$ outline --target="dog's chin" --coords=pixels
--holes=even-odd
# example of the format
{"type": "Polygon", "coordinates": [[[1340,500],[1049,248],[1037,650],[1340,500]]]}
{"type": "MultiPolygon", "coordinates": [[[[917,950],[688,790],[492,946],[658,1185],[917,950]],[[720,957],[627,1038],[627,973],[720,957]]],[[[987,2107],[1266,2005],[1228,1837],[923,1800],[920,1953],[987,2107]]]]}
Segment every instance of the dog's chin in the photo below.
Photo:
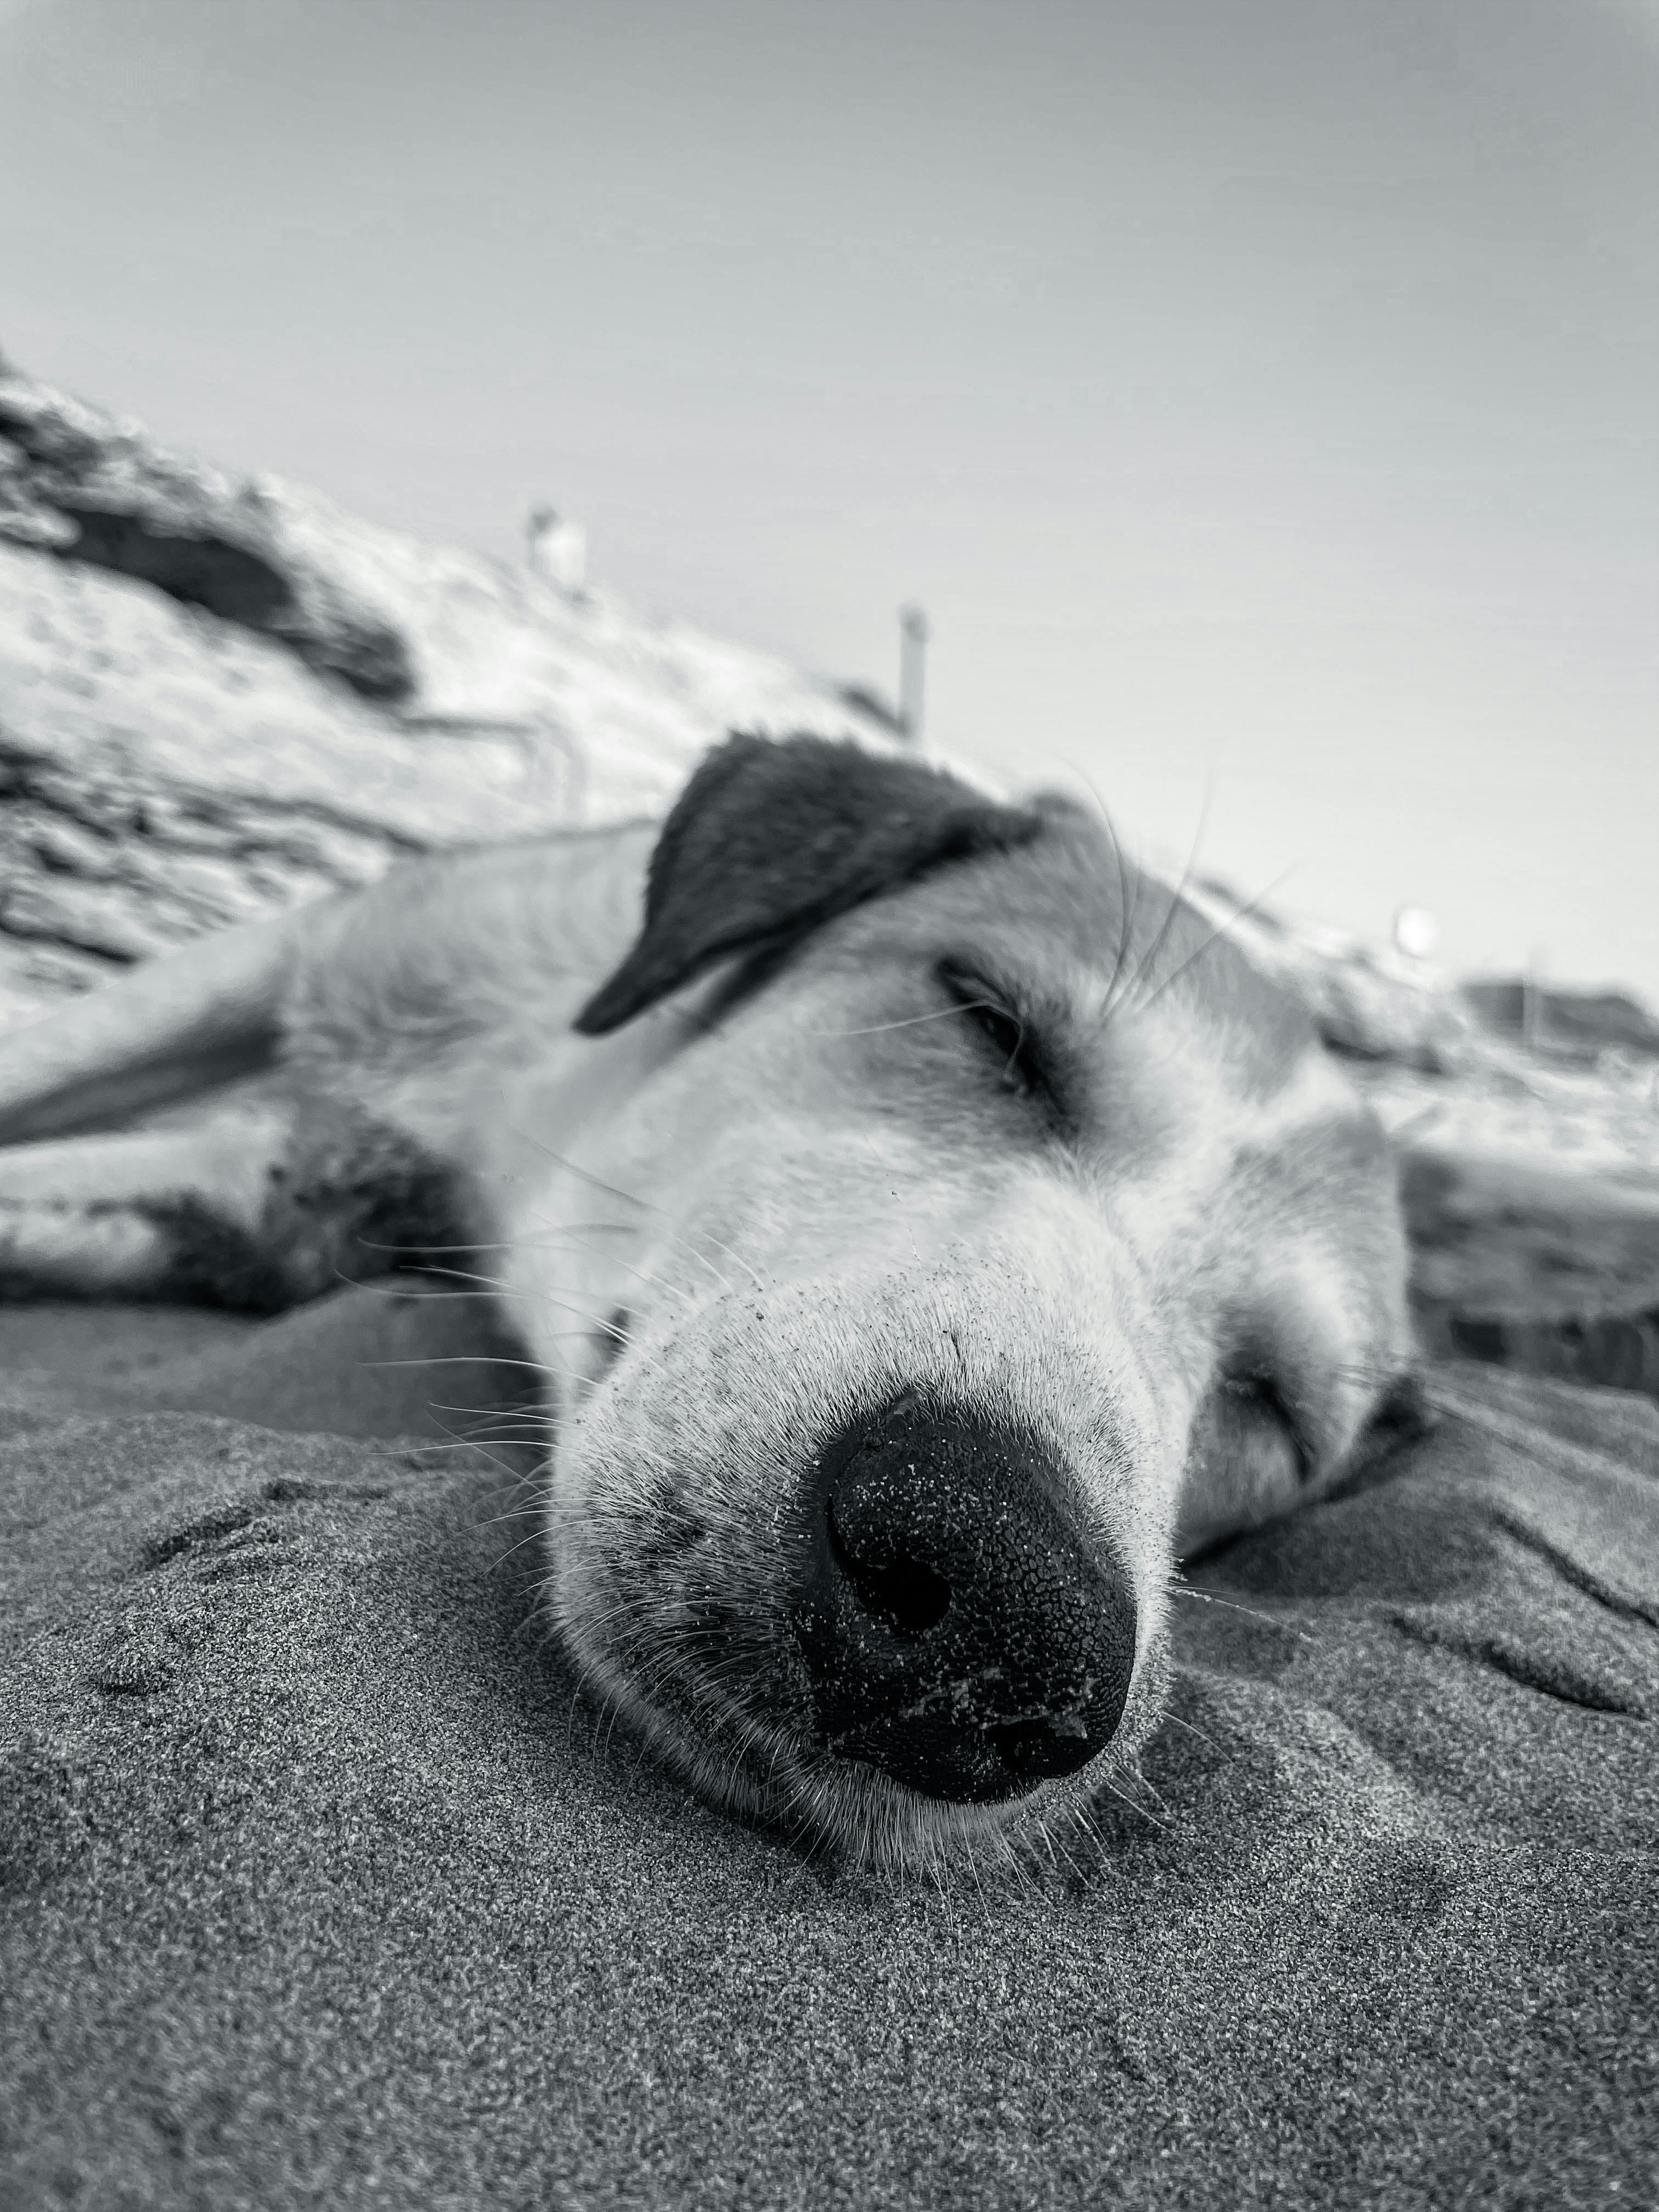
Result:
{"type": "Polygon", "coordinates": [[[757,1666],[752,1651],[737,1666],[690,1652],[672,1638],[606,1634],[617,1610],[583,1603],[580,1592],[556,1577],[550,1591],[554,1624],[585,1691],[598,1728],[618,1720],[672,1772],[714,1809],[773,1832],[811,1861],[838,1870],[935,1881],[1005,1875],[1024,1881],[1059,1869],[1083,1875],[1100,1856],[1094,1810],[1103,1801],[1138,1806],[1145,1796],[1136,1760],[1163,1714],[1170,1668],[1162,1635],[1140,1655],[1128,1699],[1110,1745],[1079,1771],[991,1802],[964,1802],[925,1795],[863,1761],[836,1756],[814,1740],[809,1716],[781,1711],[794,1700],[775,1691],[780,1671],[757,1666]]]}

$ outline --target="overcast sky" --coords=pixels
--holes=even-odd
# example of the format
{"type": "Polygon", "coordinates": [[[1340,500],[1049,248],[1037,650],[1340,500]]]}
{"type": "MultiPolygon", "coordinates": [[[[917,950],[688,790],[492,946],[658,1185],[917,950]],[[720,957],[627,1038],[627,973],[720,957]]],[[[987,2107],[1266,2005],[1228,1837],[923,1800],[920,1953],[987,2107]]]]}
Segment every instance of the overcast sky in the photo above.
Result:
{"type": "Polygon", "coordinates": [[[1659,5],[1618,0],[0,0],[0,343],[24,365],[228,464],[279,468],[385,521],[506,553],[539,496],[586,520],[595,574],[650,611],[680,614],[836,673],[894,682],[896,605],[915,597],[933,617],[932,735],[1017,780],[1085,775],[1141,842],[1184,854],[1209,790],[1202,862],[1285,902],[1382,936],[1401,900],[1434,908],[1451,963],[1659,986],[1659,5]]]}

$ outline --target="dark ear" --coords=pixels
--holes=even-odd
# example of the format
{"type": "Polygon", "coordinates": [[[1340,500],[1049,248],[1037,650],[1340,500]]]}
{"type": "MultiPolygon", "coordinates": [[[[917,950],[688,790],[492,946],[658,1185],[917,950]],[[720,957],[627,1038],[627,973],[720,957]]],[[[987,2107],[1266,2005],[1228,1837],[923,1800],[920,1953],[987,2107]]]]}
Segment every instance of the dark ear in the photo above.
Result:
{"type": "Polygon", "coordinates": [[[730,738],[702,762],[663,827],[649,866],[643,933],[620,968],[581,1009],[573,1026],[585,1036],[605,1035],[690,981],[723,957],[765,947],[781,947],[832,918],[943,863],[1024,843],[1041,832],[1042,815],[991,801],[948,774],[908,758],[871,753],[854,744],[805,735],[777,741],[739,733],[730,738]]]}

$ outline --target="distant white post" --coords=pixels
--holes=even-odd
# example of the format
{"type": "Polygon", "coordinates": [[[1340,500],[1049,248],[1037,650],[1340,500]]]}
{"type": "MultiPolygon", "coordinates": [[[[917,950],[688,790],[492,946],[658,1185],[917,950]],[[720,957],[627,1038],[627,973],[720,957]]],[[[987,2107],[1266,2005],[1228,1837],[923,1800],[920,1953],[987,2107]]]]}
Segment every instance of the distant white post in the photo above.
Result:
{"type": "Polygon", "coordinates": [[[580,523],[561,518],[551,505],[541,504],[532,509],[526,521],[526,563],[532,573],[568,593],[578,593],[585,588],[586,550],[586,531],[580,523]]]}
{"type": "Polygon", "coordinates": [[[921,607],[908,604],[900,610],[901,649],[899,716],[906,736],[912,744],[921,744],[924,724],[926,651],[931,632],[927,617],[921,607]]]}

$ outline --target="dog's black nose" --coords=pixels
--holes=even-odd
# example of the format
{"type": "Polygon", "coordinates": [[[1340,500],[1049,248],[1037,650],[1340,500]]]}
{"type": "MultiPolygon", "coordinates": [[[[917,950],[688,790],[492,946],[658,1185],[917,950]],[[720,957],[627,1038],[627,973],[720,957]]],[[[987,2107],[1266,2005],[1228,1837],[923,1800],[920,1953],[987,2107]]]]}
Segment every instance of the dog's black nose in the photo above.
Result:
{"type": "Polygon", "coordinates": [[[1084,1547],[1061,1515],[1064,1475],[1052,1455],[1033,1437],[907,1395],[839,1433],[819,1455],[811,1490],[807,1566],[796,1594],[794,1628],[807,1664],[822,1742],[838,1755],[867,1762],[925,1795],[957,1801],[1004,1800],[1081,1766],[1111,1741],[1127,1696],[1135,1655],[1136,1608],[1127,1570],[1084,1547]]]}

